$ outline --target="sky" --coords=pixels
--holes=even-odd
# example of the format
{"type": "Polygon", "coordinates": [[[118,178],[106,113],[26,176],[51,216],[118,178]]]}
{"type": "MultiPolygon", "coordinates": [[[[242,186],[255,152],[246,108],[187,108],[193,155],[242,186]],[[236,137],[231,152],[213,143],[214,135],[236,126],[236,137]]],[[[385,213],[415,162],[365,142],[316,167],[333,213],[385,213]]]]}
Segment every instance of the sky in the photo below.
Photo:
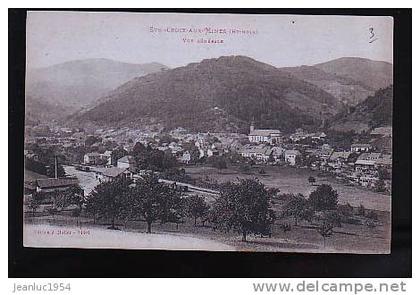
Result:
{"type": "Polygon", "coordinates": [[[68,61],[92,58],[104,58],[133,63],[159,62],[172,68],[203,60],[226,55],[245,55],[260,61],[279,67],[289,66],[310,65],[342,57],[360,57],[392,63],[393,53],[393,17],[375,16],[329,16],[273,15],[201,14],[173,14],[161,13],[157,14],[114,12],[45,12],[37,11],[28,13],[27,24],[27,66],[31,68],[48,66],[68,61]],[[209,40],[214,43],[202,43],[209,40]]]}

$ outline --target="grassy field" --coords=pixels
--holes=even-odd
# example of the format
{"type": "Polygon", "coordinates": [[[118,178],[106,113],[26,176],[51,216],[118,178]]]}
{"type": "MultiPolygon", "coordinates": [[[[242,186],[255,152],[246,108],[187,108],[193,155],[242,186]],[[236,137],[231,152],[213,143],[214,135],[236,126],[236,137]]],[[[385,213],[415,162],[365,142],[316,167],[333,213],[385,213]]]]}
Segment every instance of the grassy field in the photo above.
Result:
{"type": "MultiPolygon", "coordinates": [[[[328,238],[324,247],[322,236],[318,233],[316,224],[300,222],[296,227],[291,219],[278,219],[273,227],[272,237],[261,237],[257,235],[248,235],[248,242],[242,242],[240,234],[233,232],[226,233],[215,230],[208,226],[203,226],[199,223],[195,227],[191,219],[186,219],[184,223],[178,225],[171,223],[162,224],[158,223],[153,224],[152,233],[162,236],[153,240],[155,244],[149,241],[146,248],[162,248],[162,245],[166,245],[166,249],[180,249],[184,242],[194,238],[199,240],[200,249],[217,250],[225,250],[231,248],[241,251],[288,252],[310,252],[317,253],[321,252],[338,253],[389,253],[390,225],[388,212],[378,212],[379,221],[378,226],[371,228],[363,224],[357,225],[343,223],[341,227],[335,227],[332,237],[328,238]],[[282,222],[292,224],[291,231],[284,233],[281,227],[282,222]],[[173,238],[173,247],[169,240],[173,238]],[[206,249],[204,241],[209,243],[206,249]]],[[[26,218],[25,222],[29,229],[36,224],[39,228],[52,226],[72,229],[79,225],[82,229],[90,229],[93,234],[98,232],[98,245],[104,238],[103,231],[113,231],[107,229],[108,223],[93,223],[92,219],[86,218],[79,218],[79,224],[75,217],[57,215],[32,218],[26,218]]],[[[146,223],[139,221],[125,223],[119,223],[119,228],[125,232],[139,233],[138,238],[143,240],[146,230],[146,223]]],[[[129,247],[130,243],[125,245],[117,240],[103,241],[106,245],[115,244],[112,248],[119,248],[129,247]]],[[[95,244],[95,235],[92,234],[86,242],[86,246],[95,244]]],[[[76,236],[76,241],[66,240],[65,243],[84,243],[76,236]]],[[[49,240],[48,245],[54,242],[54,240],[49,240]]],[[[43,243],[36,239],[36,243],[43,243]]],[[[137,243],[135,248],[142,244],[137,243]]],[[[60,240],[55,241],[58,245],[60,240]]]]}
{"type": "MultiPolygon", "coordinates": [[[[316,184],[329,183],[338,191],[341,203],[349,203],[356,208],[361,204],[377,213],[379,219],[375,227],[368,227],[366,223],[367,219],[358,217],[360,224],[342,223],[342,227],[335,227],[333,235],[327,239],[325,245],[322,237],[318,232],[318,224],[312,224],[302,220],[297,226],[291,219],[280,217],[281,202],[275,198],[273,207],[279,218],[273,226],[271,237],[264,237],[249,235],[247,242],[242,242],[240,234],[233,232],[226,233],[214,230],[210,226],[194,225],[191,219],[186,218],[184,223],[178,225],[171,223],[162,224],[156,223],[152,225],[153,239],[146,235],[146,223],[139,221],[118,224],[122,231],[108,230],[105,223],[94,224],[92,218],[77,218],[61,215],[51,216],[25,217],[25,223],[31,225],[26,228],[31,231],[35,225],[39,228],[48,227],[74,228],[78,225],[76,221],[81,221],[82,228],[91,230],[92,235],[84,240],[79,237],[74,237],[78,240],[55,240],[50,237],[44,242],[51,246],[55,243],[62,246],[71,245],[83,248],[83,244],[94,247],[101,243],[106,247],[117,248],[135,248],[184,249],[190,243],[196,243],[193,249],[224,250],[235,249],[241,251],[299,252],[360,253],[388,253],[390,236],[390,196],[380,194],[358,187],[346,186],[332,178],[321,178],[313,171],[288,167],[276,167],[272,166],[264,167],[265,173],[259,174],[260,167],[255,167],[248,173],[241,172],[237,167],[221,170],[207,166],[194,167],[188,166],[185,171],[194,178],[203,178],[208,177],[219,182],[228,181],[234,181],[239,177],[257,177],[268,186],[277,187],[284,193],[302,193],[306,196],[317,187],[308,183],[308,176],[314,176],[317,180],[316,184]],[[281,224],[292,224],[291,231],[286,232],[282,230],[281,224]],[[127,243],[121,243],[119,239],[127,238],[127,243]],[[131,233],[128,235],[119,235],[127,232],[131,233]]],[[[93,182],[92,174],[88,173],[81,178],[91,186],[93,182]]],[[[42,244],[42,240],[36,240],[35,243],[42,244]]]]}
{"type": "Polygon", "coordinates": [[[302,169],[289,167],[269,166],[264,166],[265,174],[259,174],[260,167],[256,166],[246,173],[240,170],[239,167],[231,166],[227,169],[220,170],[216,168],[205,166],[188,166],[184,167],[186,172],[194,178],[203,178],[208,177],[219,182],[234,181],[238,178],[257,178],[267,186],[279,188],[281,193],[301,193],[307,197],[315,189],[317,185],[325,183],[330,185],[339,193],[339,202],[344,204],[348,203],[356,208],[361,204],[367,208],[382,211],[391,212],[391,196],[374,192],[358,186],[348,186],[331,177],[319,177],[318,172],[307,169],[302,169]],[[315,185],[308,184],[308,176],[316,177],[316,181],[315,185]]]}
{"type": "Polygon", "coordinates": [[[28,169],[24,169],[24,177],[25,181],[33,181],[39,179],[44,179],[49,177],[29,170],[28,169]]]}

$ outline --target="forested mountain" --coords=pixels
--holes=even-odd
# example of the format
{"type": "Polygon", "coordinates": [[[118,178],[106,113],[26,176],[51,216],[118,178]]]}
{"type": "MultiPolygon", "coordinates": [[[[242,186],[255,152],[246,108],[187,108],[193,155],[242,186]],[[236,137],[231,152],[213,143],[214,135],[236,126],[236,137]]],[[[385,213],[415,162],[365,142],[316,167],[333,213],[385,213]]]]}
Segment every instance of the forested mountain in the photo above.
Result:
{"type": "Polygon", "coordinates": [[[333,118],[330,123],[331,129],[343,131],[348,131],[353,130],[357,132],[377,127],[392,125],[393,92],[393,86],[386,87],[388,88],[378,90],[373,96],[370,96],[365,100],[354,107],[340,113],[333,118]]]}
{"type": "Polygon", "coordinates": [[[123,125],[149,122],[160,123],[168,128],[183,127],[193,130],[210,131],[236,130],[247,128],[253,119],[257,126],[264,128],[279,128],[285,130],[292,130],[303,125],[319,125],[322,118],[333,116],[342,108],[342,104],[333,96],[313,84],[300,80],[288,72],[243,56],[224,56],[219,58],[209,59],[182,67],[135,78],[113,91],[104,98],[104,102],[82,114],[75,115],[72,120],[79,123],[90,122],[98,124],[123,125]]]}

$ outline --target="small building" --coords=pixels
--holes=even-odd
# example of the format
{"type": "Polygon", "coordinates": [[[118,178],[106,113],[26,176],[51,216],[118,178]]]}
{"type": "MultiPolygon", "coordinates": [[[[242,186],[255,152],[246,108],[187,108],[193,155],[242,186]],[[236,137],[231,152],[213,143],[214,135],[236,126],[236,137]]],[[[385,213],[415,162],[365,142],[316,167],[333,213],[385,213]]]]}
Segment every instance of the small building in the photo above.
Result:
{"type": "Polygon", "coordinates": [[[297,150],[287,150],[284,152],[285,162],[291,164],[289,165],[295,166],[297,161],[298,157],[300,157],[301,153],[297,150]]]}
{"type": "Polygon", "coordinates": [[[207,157],[217,156],[220,155],[220,151],[218,149],[214,148],[208,148],[207,151],[207,157]]]}
{"type": "Polygon", "coordinates": [[[101,161],[101,156],[100,154],[96,152],[91,152],[93,153],[88,153],[84,155],[83,163],[87,165],[96,165],[100,163],[101,161]]]}
{"type": "Polygon", "coordinates": [[[362,152],[368,152],[373,149],[371,144],[363,143],[356,143],[351,145],[351,152],[357,152],[355,153],[362,152]]]}
{"type": "Polygon", "coordinates": [[[355,170],[359,172],[364,172],[374,170],[376,167],[376,163],[378,159],[379,159],[381,154],[379,153],[364,153],[360,155],[355,163],[355,170]]]}
{"type": "Polygon", "coordinates": [[[323,140],[328,136],[323,132],[318,132],[313,134],[312,133],[311,138],[313,140],[323,140]]]}
{"type": "Polygon", "coordinates": [[[132,172],[127,168],[109,167],[111,168],[105,168],[98,170],[95,171],[97,179],[102,182],[103,181],[107,182],[119,177],[123,177],[130,178],[132,177],[132,172]]]}
{"type": "Polygon", "coordinates": [[[281,147],[275,146],[276,147],[272,147],[271,150],[270,156],[274,159],[275,162],[277,162],[283,159],[284,155],[285,149],[281,147]]]}
{"type": "Polygon", "coordinates": [[[370,134],[373,136],[384,137],[392,137],[392,126],[387,126],[383,127],[379,127],[372,130],[370,134]]]}
{"type": "Polygon", "coordinates": [[[117,160],[117,168],[121,168],[128,169],[131,171],[135,171],[136,167],[136,162],[133,156],[127,155],[117,160]]]}
{"type": "Polygon", "coordinates": [[[191,160],[191,155],[189,151],[185,151],[182,156],[180,160],[181,162],[185,164],[189,164],[191,160]]]}
{"type": "Polygon", "coordinates": [[[64,191],[70,188],[78,185],[79,183],[78,179],[74,177],[68,177],[64,178],[55,178],[37,179],[36,182],[36,191],[42,193],[49,193],[59,191],[64,191]]]}
{"type": "Polygon", "coordinates": [[[378,177],[367,175],[369,176],[362,176],[360,177],[358,182],[364,187],[372,188],[376,188],[375,187],[379,179],[378,178],[378,177]]]}

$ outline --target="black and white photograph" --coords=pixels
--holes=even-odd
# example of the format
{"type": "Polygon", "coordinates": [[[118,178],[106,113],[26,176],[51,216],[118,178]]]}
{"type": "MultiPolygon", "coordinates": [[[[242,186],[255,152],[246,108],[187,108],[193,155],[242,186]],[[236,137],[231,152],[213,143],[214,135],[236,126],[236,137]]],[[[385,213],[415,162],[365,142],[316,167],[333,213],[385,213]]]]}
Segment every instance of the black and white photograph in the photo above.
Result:
{"type": "Polygon", "coordinates": [[[391,252],[393,100],[393,18],[389,16],[339,15],[155,13],[66,11],[28,11],[26,23],[26,57],[24,147],[23,247],[42,248],[73,248],[157,250],[387,254],[391,252]]]}

